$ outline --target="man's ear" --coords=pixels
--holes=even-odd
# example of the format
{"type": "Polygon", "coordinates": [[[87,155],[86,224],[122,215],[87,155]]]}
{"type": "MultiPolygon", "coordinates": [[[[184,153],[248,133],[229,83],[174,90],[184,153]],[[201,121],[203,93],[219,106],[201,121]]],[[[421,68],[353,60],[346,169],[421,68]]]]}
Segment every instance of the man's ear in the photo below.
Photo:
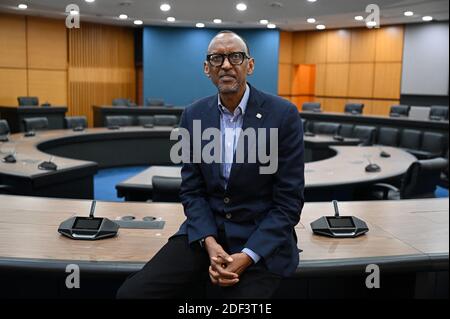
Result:
{"type": "Polygon", "coordinates": [[[254,63],[255,64],[254,58],[250,58],[248,61],[247,75],[252,75],[254,71],[254,65],[255,67],[254,63]]]}
{"type": "Polygon", "coordinates": [[[207,77],[210,78],[210,71],[209,66],[207,62],[204,62],[204,72],[207,77]]]}

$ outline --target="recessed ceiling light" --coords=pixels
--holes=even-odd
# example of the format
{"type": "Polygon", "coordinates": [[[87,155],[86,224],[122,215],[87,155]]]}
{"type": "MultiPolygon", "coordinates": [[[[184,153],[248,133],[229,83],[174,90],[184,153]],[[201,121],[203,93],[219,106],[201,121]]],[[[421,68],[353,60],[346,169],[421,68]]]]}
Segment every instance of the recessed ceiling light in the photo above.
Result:
{"type": "Polygon", "coordinates": [[[169,4],[165,3],[163,4],[161,4],[160,9],[162,11],[166,12],[170,10],[171,8],[171,6],[169,4]]]}
{"type": "Polygon", "coordinates": [[[306,0],[309,2],[313,3],[317,1],[318,0],[306,0]]]}
{"type": "Polygon", "coordinates": [[[212,21],[216,24],[221,24],[222,22],[222,20],[217,18],[212,21]]]}
{"type": "Polygon", "coordinates": [[[314,18],[308,18],[307,21],[309,23],[315,23],[316,21],[316,19],[314,18]]]}
{"type": "Polygon", "coordinates": [[[196,26],[198,28],[204,28],[205,26],[205,24],[203,23],[197,23],[196,26]]]}
{"type": "Polygon", "coordinates": [[[143,23],[143,21],[141,20],[134,20],[133,24],[134,23],[136,25],[142,25],[143,23]]]}
{"type": "Polygon", "coordinates": [[[124,20],[128,18],[129,17],[125,14],[120,14],[119,16],[119,20],[120,19],[124,20]]]}
{"type": "Polygon", "coordinates": [[[175,22],[176,21],[175,17],[167,17],[167,19],[165,19],[169,22],[175,22]]]}
{"type": "Polygon", "coordinates": [[[422,20],[428,22],[433,20],[433,17],[431,16],[424,16],[423,15],[422,20]]]}
{"type": "Polygon", "coordinates": [[[236,5],[236,9],[239,11],[243,11],[247,10],[247,5],[244,3],[239,3],[236,5]]]}
{"type": "Polygon", "coordinates": [[[355,16],[354,19],[358,21],[360,21],[364,20],[364,17],[362,16],[355,16]]]}
{"type": "Polygon", "coordinates": [[[258,22],[261,24],[266,25],[270,22],[266,19],[263,19],[258,22]]]}
{"type": "Polygon", "coordinates": [[[23,10],[28,8],[29,7],[25,4],[20,4],[19,3],[18,8],[23,10]]]}
{"type": "Polygon", "coordinates": [[[377,22],[373,21],[368,21],[366,24],[367,27],[373,27],[377,26],[377,22]]]}
{"type": "Polygon", "coordinates": [[[405,10],[404,15],[410,17],[408,16],[412,16],[415,14],[411,11],[406,11],[405,10]]]}
{"type": "Polygon", "coordinates": [[[326,26],[322,24],[320,24],[316,26],[316,29],[321,30],[327,29],[326,28],[326,26]]]}
{"type": "Polygon", "coordinates": [[[92,3],[96,1],[94,0],[85,0],[85,2],[90,3],[92,3]]]}
{"type": "Polygon", "coordinates": [[[70,13],[70,15],[78,15],[79,13],[79,11],[75,10],[71,10],[70,13]]]}
{"type": "Polygon", "coordinates": [[[276,24],[271,23],[267,24],[267,28],[272,29],[274,29],[278,26],[274,25],[276,24]]]}

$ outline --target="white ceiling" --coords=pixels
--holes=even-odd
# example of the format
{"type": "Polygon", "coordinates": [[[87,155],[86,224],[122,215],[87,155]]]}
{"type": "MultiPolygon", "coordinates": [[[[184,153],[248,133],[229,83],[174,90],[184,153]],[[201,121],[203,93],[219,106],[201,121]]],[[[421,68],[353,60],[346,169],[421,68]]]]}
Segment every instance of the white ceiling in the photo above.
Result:
{"type": "Polygon", "coordinates": [[[133,19],[142,19],[145,25],[193,26],[198,22],[204,22],[207,27],[230,28],[246,28],[263,27],[257,22],[261,19],[267,19],[274,23],[282,30],[311,30],[316,27],[306,22],[307,17],[315,17],[318,23],[324,24],[329,28],[353,27],[362,26],[364,22],[355,21],[353,16],[360,15],[367,16],[365,9],[367,4],[375,3],[381,8],[381,24],[394,24],[422,22],[421,17],[425,15],[432,15],[435,21],[449,20],[449,4],[448,0],[341,0],[318,0],[314,4],[304,0],[157,0],[96,0],[92,3],[87,3],[83,0],[0,0],[0,11],[13,13],[34,15],[48,17],[65,18],[65,7],[71,3],[79,5],[81,23],[85,21],[128,26],[133,26],[133,19]],[[245,2],[249,8],[244,12],[236,11],[235,6],[238,2],[245,2]],[[158,7],[164,2],[169,3],[173,8],[168,12],[162,12],[158,7]],[[414,17],[405,17],[402,13],[407,10],[415,11],[414,17]],[[174,24],[165,22],[168,16],[175,16],[177,20],[174,24]],[[224,22],[219,26],[212,23],[213,18],[221,18],[224,22]],[[117,16],[123,12],[129,16],[128,20],[119,20],[117,16]],[[28,5],[28,9],[24,10],[17,9],[18,3],[24,3],[28,5]],[[274,2],[282,6],[273,6],[274,2]]]}

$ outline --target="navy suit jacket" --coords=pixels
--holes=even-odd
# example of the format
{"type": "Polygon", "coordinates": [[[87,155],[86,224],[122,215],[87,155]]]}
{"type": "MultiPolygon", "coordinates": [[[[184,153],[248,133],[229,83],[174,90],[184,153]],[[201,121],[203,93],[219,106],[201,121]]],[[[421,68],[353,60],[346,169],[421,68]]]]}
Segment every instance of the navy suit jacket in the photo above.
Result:
{"type": "MultiPolygon", "coordinates": [[[[299,254],[294,226],[299,222],[304,200],[304,151],[302,123],[296,107],[288,101],[276,96],[266,94],[250,86],[250,95],[242,126],[243,130],[250,127],[267,129],[266,137],[269,141],[269,128],[278,128],[278,170],[273,174],[260,174],[259,168],[268,164],[261,164],[257,157],[256,163],[233,163],[226,190],[220,172],[220,163],[183,163],[180,196],[187,219],[175,235],[187,235],[190,244],[210,235],[217,237],[219,227],[225,232],[229,253],[233,254],[239,252],[244,248],[248,248],[261,256],[261,260],[271,272],[284,276],[292,274],[298,266],[299,254]]],[[[220,129],[220,116],[217,103],[217,94],[198,101],[187,107],[183,113],[180,126],[188,130],[191,136],[191,158],[192,152],[193,120],[201,120],[202,131],[209,127],[220,129]]],[[[207,144],[211,141],[202,141],[202,147],[207,144]]]]}

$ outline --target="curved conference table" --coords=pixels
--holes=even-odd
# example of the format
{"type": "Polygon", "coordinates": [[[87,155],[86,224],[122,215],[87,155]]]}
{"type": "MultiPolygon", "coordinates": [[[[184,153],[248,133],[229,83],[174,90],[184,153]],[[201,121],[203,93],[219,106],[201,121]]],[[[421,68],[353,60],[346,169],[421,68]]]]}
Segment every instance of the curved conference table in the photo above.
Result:
{"type": "MultiPolygon", "coordinates": [[[[0,195],[0,281],[3,280],[3,293],[17,289],[22,279],[25,289],[34,289],[25,282],[32,276],[36,281],[41,277],[48,290],[58,288],[59,293],[67,292],[64,287],[67,265],[75,264],[80,267],[82,289],[88,294],[103,285],[107,286],[116,279],[116,286],[129,274],[140,269],[166,242],[169,237],[174,234],[184,219],[182,204],[154,203],[125,203],[97,202],[96,216],[117,220],[130,215],[139,220],[146,216],[153,216],[165,222],[163,229],[139,229],[121,228],[117,237],[98,241],[75,241],[62,236],[57,232],[58,226],[63,220],[73,216],[87,216],[91,202],[86,200],[55,199],[35,197],[0,195]],[[107,278],[102,284],[88,285],[86,281],[107,278]]],[[[318,296],[326,296],[329,288],[336,290],[337,296],[343,297],[346,286],[354,280],[361,291],[367,291],[364,287],[366,265],[375,264],[380,267],[382,287],[388,287],[390,279],[410,275],[413,283],[412,297],[434,296],[440,282],[436,278],[448,272],[449,226],[449,199],[424,199],[416,200],[356,202],[340,202],[341,214],[357,216],[367,223],[370,232],[357,238],[334,239],[314,235],[309,224],[320,216],[333,214],[332,203],[305,203],[300,222],[295,228],[302,251],[296,275],[286,281],[289,286],[287,297],[314,297],[314,288],[339,279],[344,285],[325,288],[318,296]],[[301,292],[306,282],[310,287],[309,292],[301,292]],[[324,282],[318,282],[318,278],[323,278],[324,282]]],[[[45,294],[40,286],[35,286],[39,294],[45,294]]],[[[399,285],[399,289],[410,288],[399,285]]]]}
{"type": "MultiPolygon", "coordinates": [[[[156,127],[148,129],[137,127],[127,127],[117,130],[103,128],[88,129],[82,132],[75,132],[71,130],[55,130],[38,132],[35,137],[26,137],[22,134],[12,134],[9,142],[0,145],[2,159],[7,153],[16,152],[17,163],[0,163],[0,183],[11,186],[14,192],[23,195],[89,199],[93,198],[93,177],[99,168],[140,165],[172,165],[169,154],[171,146],[175,143],[168,138],[173,127],[156,127]],[[50,160],[59,166],[56,171],[45,171],[38,168],[39,163],[50,160]]],[[[336,146],[331,145],[355,145],[360,141],[356,139],[347,139],[343,141],[336,141],[330,136],[317,135],[313,137],[305,137],[305,148],[319,149],[322,153],[318,158],[324,158],[326,153],[329,158],[307,163],[305,170],[307,194],[312,200],[327,200],[331,198],[350,199],[354,187],[381,181],[393,181],[402,176],[415,157],[402,150],[388,147],[382,148],[391,154],[390,158],[379,157],[380,147],[336,146]],[[379,173],[367,173],[364,169],[370,160],[382,167],[379,173]]]]}

